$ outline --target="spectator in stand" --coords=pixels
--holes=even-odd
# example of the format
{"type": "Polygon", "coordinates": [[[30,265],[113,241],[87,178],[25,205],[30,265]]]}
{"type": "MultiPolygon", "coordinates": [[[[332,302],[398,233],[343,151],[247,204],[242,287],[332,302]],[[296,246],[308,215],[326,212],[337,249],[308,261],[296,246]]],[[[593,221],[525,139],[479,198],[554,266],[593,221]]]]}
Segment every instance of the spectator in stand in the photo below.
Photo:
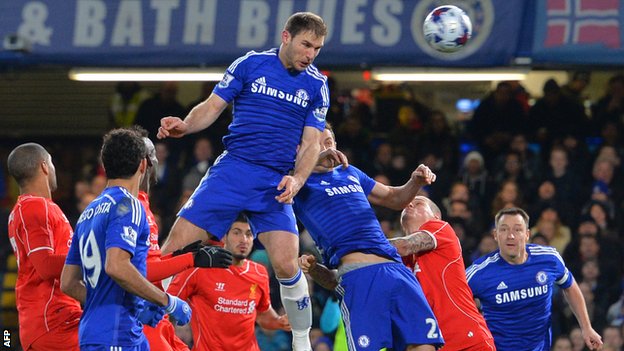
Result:
{"type": "Polygon", "coordinates": [[[194,157],[193,164],[190,169],[186,173],[182,182],[182,192],[188,192],[192,193],[199,184],[208,169],[214,163],[214,154],[211,140],[205,137],[199,137],[195,142],[193,153],[194,157]]]}
{"type": "Polygon", "coordinates": [[[475,111],[469,128],[469,132],[474,141],[478,143],[483,153],[486,162],[489,166],[497,155],[506,150],[513,134],[520,132],[524,133],[526,125],[526,115],[521,104],[512,96],[512,86],[507,82],[499,82],[494,92],[485,97],[481,102],[475,111]]]}
{"type": "Polygon", "coordinates": [[[621,119],[622,115],[624,115],[624,74],[617,74],[609,79],[607,87],[604,96],[599,99],[592,107],[592,129],[597,136],[607,123],[613,123],[621,132],[624,126],[621,119]]]}
{"type": "Polygon", "coordinates": [[[555,185],[556,193],[556,199],[561,202],[573,204],[577,207],[582,203],[582,199],[579,199],[578,193],[581,188],[581,181],[576,174],[572,173],[569,169],[568,156],[567,152],[563,147],[556,146],[550,151],[549,166],[547,170],[545,171],[543,180],[549,180],[555,185]]]}
{"type": "Polygon", "coordinates": [[[570,81],[561,87],[562,94],[564,95],[574,103],[584,107],[584,101],[588,98],[583,95],[584,90],[586,89],[590,82],[591,78],[591,73],[587,71],[574,71],[570,80],[570,81]]]}
{"type": "Polygon", "coordinates": [[[349,160],[352,164],[361,165],[368,161],[369,157],[368,150],[369,152],[371,138],[370,133],[363,125],[361,119],[352,112],[347,117],[337,129],[337,137],[340,141],[340,150],[349,154],[350,154],[349,160]]]}
{"type": "Polygon", "coordinates": [[[489,213],[493,196],[495,184],[493,182],[486,168],[483,156],[477,151],[470,151],[465,157],[463,163],[463,167],[460,171],[459,178],[460,181],[467,185],[470,192],[470,197],[474,197],[478,201],[480,209],[484,213],[489,213]]]}
{"type": "Polygon", "coordinates": [[[578,138],[584,135],[587,131],[588,121],[583,107],[564,95],[558,83],[554,79],[550,79],[544,84],[543,91],[544,95],[531,107],[529,114],[529,122],[535,138],[543,147],[547,149],[552,145],[563,140],[566,136],[571,135],[578,138]]]}
{"type": "MultiPolygon", "coordinates": [[[[422,155],[428,153],[434,153],[441,161],[445,169],[454,174],[456,174],[458,170],[457,160],[459,159],[459,141],[451,127],[445,114],[439,110],[433,110],[430,117],[425,123],[425,130],[420,139],[419,145],[417,149],[412,151],[418,151],[422,155]]],[[[437,183],[440,183],[440,175],[439,171],[435,171],[438,176],[437,183]]]]}
{"type": "Polygon", "coordinates": [[[568,336],[566,335],[559,335],[555,340],[553,344],[552,351],[573,351],[572,342],[568,336]]]}
{"type": "Polygon", "coordinates": [[[137,82],[128,82],[124,81],[116,84],[115,93],[112,98],[109,113],[111,127],[129,127],[134,124],[139,108],[144,101],[149,98],[149,93],[141,87],[141,85],[137,82]]]}
{"type": "Polygon", "coordinates": [[[513,207],[523,207],[524,203],[521,192],[516,182],[512,180],[508,180],[503,182],[500,186],[499,190],[496,194],[492,203],[491,209],[492,215],[494,215],[504,208],[513,207]]]}
{"type": "Polygon", "coordinates": [[[556,209],[551,207],[546,207],[541,212],[535,225],[531,230],[532,234],[540,233],[546,237],[549,243],[549,245],[556,248],[560,255],[563,255],[565,249],[571,240],[571,232],[570,228],[562,223],[559,217],[559,215],[556,209]]]}
{"type": "Polygon", "coordinates": [[[608,326],[603,329],[602,336],[603,334],[604,344],[607,347],[612,347],[616,351],[622,351],[624,343],[624,341],[620,327],[612,326],[608,326]]]}

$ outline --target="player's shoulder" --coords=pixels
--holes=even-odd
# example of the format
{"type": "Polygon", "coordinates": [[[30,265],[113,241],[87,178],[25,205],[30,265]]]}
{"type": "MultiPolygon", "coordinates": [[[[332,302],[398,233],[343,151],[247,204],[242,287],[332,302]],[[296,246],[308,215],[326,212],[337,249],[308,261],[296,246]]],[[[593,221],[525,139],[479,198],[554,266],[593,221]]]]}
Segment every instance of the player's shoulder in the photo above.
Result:
{"type": "Polygon", "coordinates": [[[543,261],[552,261],[556,260],[561,261],[562,259],[559,253],[554,247],[538,245],[539,244],[527,244],[526,248],[530,256],[536,260],[543,261]]]}
{"type": "Polygon", "coordinates": [[[96,206],[103,202],[111,202],[111,207],[115,209],[114,213],[118,215],[124,215],[132,212],[133,216],[137,216],[137,224],[140,218],[139,214],[145,211],[143,206],[139,200],[135,197],[126,189],[122,187],[114,187],[110,188],[106,188],[98,198],[92,204],[96,206]]]}
{"type": "Polygon", "coordinates": [[[482,256],[474,261],[473,264],[468,267],[466,271],[467,281],[471,279],[476,275],[481,274],[495,268],[502,259],[500,256],[499,250],[495,250],[495,251],[482,256]]]}
{"type": "Polygon", "coordinates": [[[451,228],[448,222],[438,219],[431,219],[423,224],[420,229],[426,230],[435,234],[432,231],[438,232],[444,228],[451,228]]]}
{"type": "Polygon", "coordinates": [[[307,76],[316,81],[320,84],[323,85],[327,82],[327,76],[320,71],[318,69],[315,65],[311,64],[306,68],[304,72],[307,76]]]}
{"type": "Polygon", "coordinates": [[[236,72],[240,67],[251,66],[255,67],[261,65],[267,61],[277,56],[277,49],[273,48],[273,49],[262,51],[258,51],[252,50],[247,52],[245,55],[241,56],[234,61],[232,63],[227,69],[232,73],[236,72]]]}

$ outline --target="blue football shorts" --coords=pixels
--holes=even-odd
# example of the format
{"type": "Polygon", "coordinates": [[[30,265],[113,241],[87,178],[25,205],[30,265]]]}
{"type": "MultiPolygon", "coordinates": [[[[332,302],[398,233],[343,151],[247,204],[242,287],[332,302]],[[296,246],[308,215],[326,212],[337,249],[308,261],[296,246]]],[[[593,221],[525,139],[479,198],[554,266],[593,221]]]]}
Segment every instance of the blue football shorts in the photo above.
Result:
{"type": "Polygon", "coordinates": [[[144,336],[141,344],[133,346],[124,346],[102,345],[96,345],[90,344],[84,345],[80,345],[80,351],[150,351],[149,343],[144,336]]]}
{"type": "Polygon", "coordinates": [[[396,350],[405,350],[408,345],[429,344],[439,347],[443,345],[443,339],[435,317],[427,301],[420,285],[410,271],[402,263],[382,263],[365,266],[345,273],[341,278],[340,283],[336,289],[341,298],[340,306],[346,333],[349,351],[362,350],[378,350],[385,348],[396,350]]]}
{"type": "Polygon", "coordinates": [[[225,235],[240,212],[244,212],[249,219],[250,226],[254,236],[264,232],[273,231],[285,231],[297,234],[296,220],[291,204],[281,204],[274,198],[282,193],[276,189],[284,175],[277,171],[264,166],[253,164],[230,155],[226,151],[219,157],[215,163],[207,172],[194,192],[178,214],[182,217],[220,239],[225,235]]]}

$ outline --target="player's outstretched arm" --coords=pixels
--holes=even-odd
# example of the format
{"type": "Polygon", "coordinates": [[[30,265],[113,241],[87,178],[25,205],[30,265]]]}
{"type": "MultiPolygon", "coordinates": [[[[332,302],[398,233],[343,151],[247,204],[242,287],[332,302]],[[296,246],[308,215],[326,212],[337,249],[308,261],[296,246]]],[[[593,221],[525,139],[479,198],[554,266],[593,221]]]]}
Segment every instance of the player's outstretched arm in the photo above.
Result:
{"type": "Polygon", "coordinates": [[[207,99],[193,108],[183,120],[178,117],[170,116],[162,118],[157,137],[161,139],[169,137],[179,138],[185,135],[195,133],[212,125],[221,114],[228,104],[222,98],[215,94],[211,94],[207,99]]]}
{"type": "Polygon", "coordinates": [[[256,318],[256,322],[263,328],[269,330],[276,330],[278,329],[286,331],[291,331],[291,325],[289,324],[288,315],[278,315],[276,311],[271,306],[268,310],[258,314],[256,318]]]}
{"type": "Polygon", "coordinates": [[[576,318],[582,331],[582,333],[586,346],[591,350],[600,350],[603,344],[601,336],[594,330],[591,324],[583,295],[576,281],[573,281],[572,285],[568,288],[563,290],[564,295],[576,318]]]}
{"type": "Polygon", "coordinates": [[[389,240],[392,245],[396,248],[400,256],[405,256],[435,249],[436,245],[436,242],[431,234],[425,231],[418,231],[414,233],[404,237],[393,238],[389,240]]]}
{"type": "Polygon", "coordinates": [[[387,186],[378,182],[376,183],[368,197],[369,201],[374,204],[397,210],[402,210],[414,199],[421,187],[432,184],[436,180],[436,175],[426,166],[421,164],[413,172],[409,180],[404,185],[397,187],[387,186]]]}
{"type": "Polygon", "coordinates": [[[336,275],[336,271],[328,269],[327,267],[321,264],[317,263],[315,256],[311,255],[303,255],[298,259],[298,263],[303,272],[310,274],[310,275],[314,281],[326,289],[331,291],[335,289],[338,284],[337,276],[336,275]]]}
{"type": "Polygon", "coordinates": [[[81,303],[84,303],[86,299],[86,288],[82,280],[82,270],[80,266],[71,264],[66,264],[63,268],[61,275],[60,282],[60,287],[62,292],[71,297],[75,299],[81,303]]]}
{"type": "Polygon", "coordinates": [[[292,176],[288,175],[284,176],[278,185],[277,190],[283,190],[281,194],[276,196],[276,200],[281,203],[292,203],[293,199],[302,187],[316,165],[320,154],[320,145],[319,141],[321,134],[319,130],[313,127],[304,127],[302,138],[297,154],[294,172],[292,176]]]}

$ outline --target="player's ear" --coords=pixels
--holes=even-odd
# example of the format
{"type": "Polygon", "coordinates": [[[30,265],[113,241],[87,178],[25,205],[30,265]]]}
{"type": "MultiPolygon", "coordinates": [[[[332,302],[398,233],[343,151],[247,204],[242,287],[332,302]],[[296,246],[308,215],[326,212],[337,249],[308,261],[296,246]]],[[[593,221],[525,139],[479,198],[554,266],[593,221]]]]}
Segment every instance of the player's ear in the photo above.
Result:
{"type": "Polygon", "coordinates": [[[281,36],[282,44],[288,44],[289,42],[292,38],[290,34],[287,30],[283,30],[281,36]]]}
{"type": "Polygon", "coordinates": [[[496,242],[498,242],[497,235],[497,229],[495,228],[493,228],[491,232],[492,235],[496,242]]]}

